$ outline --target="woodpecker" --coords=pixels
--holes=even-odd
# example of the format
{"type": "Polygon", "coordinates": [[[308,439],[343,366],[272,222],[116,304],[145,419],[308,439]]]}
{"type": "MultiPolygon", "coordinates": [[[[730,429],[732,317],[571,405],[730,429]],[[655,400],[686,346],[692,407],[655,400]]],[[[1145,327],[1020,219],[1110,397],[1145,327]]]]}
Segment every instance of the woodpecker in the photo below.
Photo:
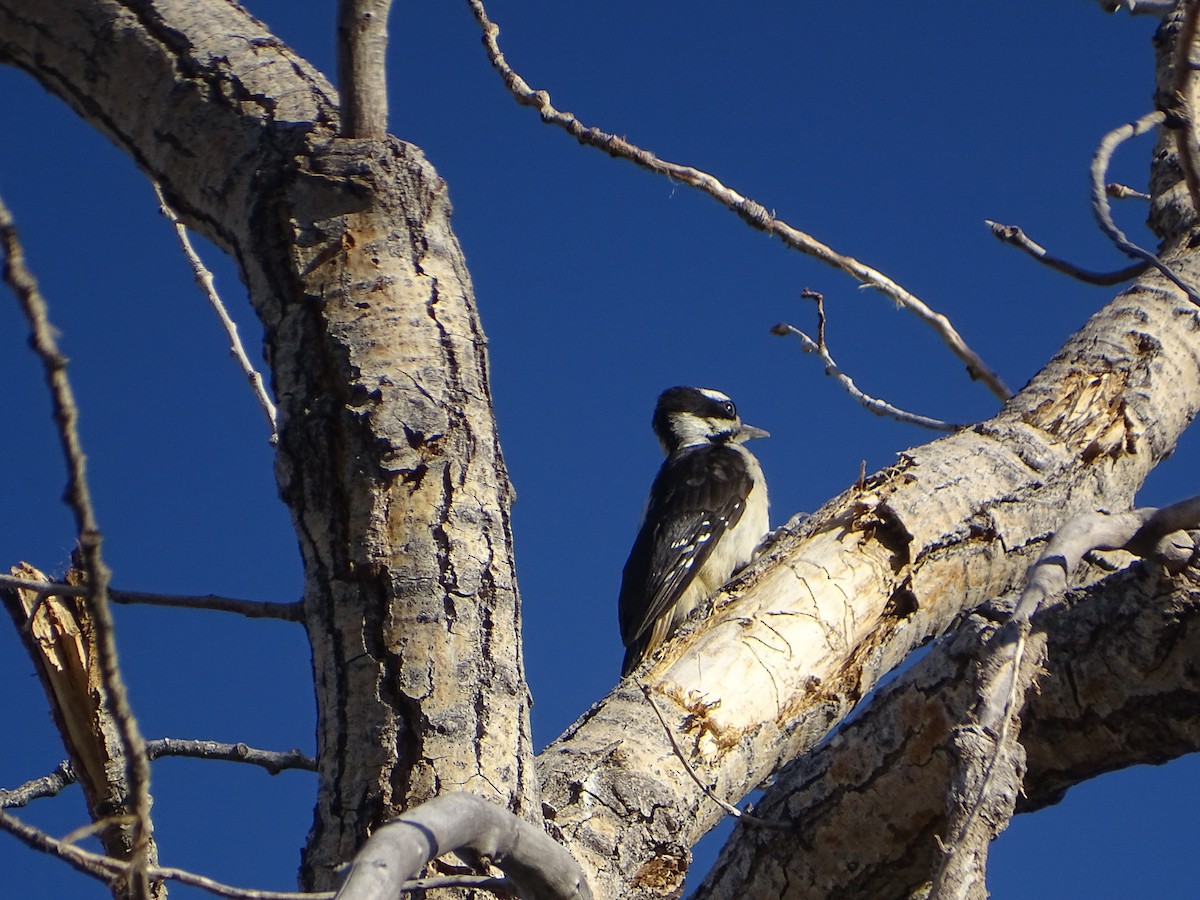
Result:
{"type": "Polygon", "coordinates": [[[734,401],[719,391],[677,385],[659,396],[652,420],[653,429],[667,457],[652,484],[643,519],[624,569],[618,607],[620,630],[626,650],[621,676],[628,675],[646,656],[666,640],[694,608],[722,587],[733,573],[750,561],[769,529],[767,488],[759,462],[742,444],[749,439],[769,436],[765,430],[741,423],[734,401]]]}

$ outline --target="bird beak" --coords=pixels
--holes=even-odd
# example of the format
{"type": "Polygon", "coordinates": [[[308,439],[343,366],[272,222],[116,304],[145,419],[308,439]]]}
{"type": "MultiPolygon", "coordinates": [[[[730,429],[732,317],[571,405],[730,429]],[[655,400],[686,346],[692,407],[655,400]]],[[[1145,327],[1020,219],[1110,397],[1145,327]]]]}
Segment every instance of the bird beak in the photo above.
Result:
{"type": "Polygon", "coordinates": [[[738,440],[743,441],[756,438],[762,438],[769,437],[770,433],[763,429],[747,424],[742,424],[739,429],[738,434],[738,440]]]}

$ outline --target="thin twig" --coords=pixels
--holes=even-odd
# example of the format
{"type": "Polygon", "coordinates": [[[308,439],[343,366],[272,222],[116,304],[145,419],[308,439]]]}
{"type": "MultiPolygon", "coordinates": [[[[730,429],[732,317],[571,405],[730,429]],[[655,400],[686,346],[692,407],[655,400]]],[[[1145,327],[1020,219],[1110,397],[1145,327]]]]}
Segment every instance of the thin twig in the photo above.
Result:
{"type": "MultiPolygon", "coordinates": [[[[147,741],[147,753],[151,760],[173,757],[192,758],[243,763],[258,766],[273,775],[288,769],[316,771],[316,761],[298,749],[286,751],[270,751],[250,747],[243,743],[228,743],[205,740],[163,738],[147,741]]],[[[29,781],[11,790],[0,789],[0,809],[23,807],[33,800],[55,796],[78,779],[69,760],[62,760],[53,773],[29,781]]]]}
{"type": "Polygon", "coordinates": [[[14,291],[29,323],[33,348],[43,365],[68,471],[66,498],[76,520],[80,555],[88,586],[87,601],[92,611],[99,669],[103,685],[108,694],[125,757],[129,799],[134,817],[130,887],[139,898],[153,895],[146,871],[153,854],[149,784],[150,774],[144,741],[131,708],[120,671],[107,592],[110,573],[101,555],[102,538],[96,519],[87,481],[86,460],[77,427],[78,411],[66,371],[67,361],[57,346],[54,329],[49,320],[47,306],[30,271],[25,267],[24,252],[7,206],[0,199],[0,237],[4,251],[4,279],[14,291]]]}
{"type": "Polygon", "coordinates": [[[1092,186],[1092,207],[1095,218],[1103,231],[1117,247],[1130,256],[1146,261],[1187,294],[1193,303],[1200,305],[1200,293],[1169,268],[1157,255],[1133,243],[1120,229],[1113,220],[1105,189],[1105,180],[1107,169],[1113,153],[1120,144],[1131,138],[1142,134],[1163,123],[1166,114],[1157,110],[1145,115],[1135,122],[1124,125],[1108,133],[1102,140],[1096,152],[1091,166],[1092,186]]]}
{"type": "Polygon", "coordinates": [[[59,858],[82,873],[110,884],[117,880],[125,864],[110,857],[90,852],[63,842],[0,809],[0,828],[32,848],[59,858]]]}
{"type": "Polygon", "coordinates": [[[1110,286],[1126,282],[1144,273],[1151,265],[1147,262],[1140,262],[1117,271],[1104,273],[1083,269],[1051,254],[1043,247],[1028,237],[1019,226],[1002,224],[989,220],[985,220],[990,227],[994,237],[1025,252],[1038,261],[1047,266],[1088,284],[1110,286]]]}
{"type": "Polygon", "coordinates": [[[801,298],[815,301],[817,312],[817,346],[822,349],[826,349],[825,336],[826,317],[823,302],[823,294],[817,291],[810,289],[804,289],[801,293],[801,298]]]}
{"type": "Polygon", "coordinates": [[[1176,149],[1194,211],[1200,215],[1200,149],[1197,145],[1200,135],[1196,119],[1197,108],[1196,104],[1197,72],[1192,63],[1192,55],[1200,19],[1200,3],[1193,2],[1187,5],[1176,41],[1175,75],[1176,83],[1175,97],[1179,105],[1175,112],[1181,119],[1174,131],[1176,149]]]}
{"type": "Polygon", "coordinates": [[[571,113],[555,109],[547,91],[533,89],[508,63],[498,45],[499,27],[490,20],[481,0],[467,0],[483,34],[483,40],[491,62],[518,103],[538,110],[544,122],[560,127],[582,144],[591,146],[702,191],[724,205],[753,227],[779,238],[786,245],[847,273],[863,284],[875,288],[912,313],[936,331],[952,352],[964,362],[971,377],[982,381],[998,399],[1005,401],[1013,395],[1001,378],[969,347],[946,316],[935,311],[885,275],[855,259],[840,253],[776,217],[762,205],[730,188],[710,174],[692,167],[668,162],[616,135],[583,124],[571,113]]]}
{"type": "Polygon", "coordinates": [[[29,781],[11,790],[0,789],[0,809],[24,807],[34,800],[55,796],[78,780],[69,760],[63,760],[52,773],[29,781]]]}
{"type": "Polygon", "coordinates": [[[292,769],[316,771],[316,760],[296,749],[285,751],[271,751],[250,747],[243,743],[229,743],[206,740],[167,738],[148,741],[147,747],[151,760],[167,757],[182,757],[243,763],[261,767],[273,775],[285,770],[292,769]]]}
{"type": "MultiPolygon", "coordinates": [[[[57,857],[82,873],[110,884],[128,875],[134,867],[129,863],[110,857],[88,851],[56,838],[0,810],[0,827],[32,848],[57,857]]],[[[156,880],[171,880],[234,900],[333,900],[334,892],[305,893],[301,892],[284,892],[235,887],[182,869],[153,865],[145,868],[145,875],[156,880]]]]}
{"type": "Polygon", "coordinates": [[[955,424],[905,411],[875,397],[868,395],[857,386],[851,377],[842,372],[826,348],[822,346],[802,331],[787,323],[780,323],[772,327],[771,332],[779,336],[794,335],[800,340],[804,352],[815,353],[824,364],[826,374],[836,379],[855,400],[871,412],[877,415],[890,417],[899,421],[942,432],[952,432],[960,430],[966,425],[955,424]]]}
{"type": "Polygon", "coordinates": [[[263,379],[250,360],[241,341],[237,325],[229,315],[216,289],[213,274],[203,263],[192,244],[186,228],[179,216],[166,200],[161,187],[157,182],[151,181],[163,215],[173,226],[182,249],[192,269],[195,281],[205,295],[221,323],[230,342],[230,352],[244,373],[266,417],[270,430],[269,442],[274,445],[277,440],[277,411],[265,387],[263,379]]]}
{"type": "Polygon", "coordinates": [[[212,595],[172,595],[127,591],[112,591],[110,595],[113,602],[125,605],[150,605],[171,608],[191,608],[236,613],[249,618],[268,618],[294,622],[303,622],[303,606],[298,602],[287,603],[266,601],[255,601],[212,595]]]}
{"type": "Polygon", "coordinates": [[[648,685],[639,682],[638,685],[662,726],[675,755],[691,778],[710,800],[732,817],[760,826],[779,829],[786,829],[792,827],[786,824],[774,822],[760,818],[738,808],[716,795],[715,791],[701,780],[685,756],[663,714],[653,697],[651,689],[648,685]]]}
{"type": "MultiPolygon", "coordinates": [[[[249,618],[268,618],[298,622],[303,620],[302,604],[298,602],[287,603],[266,601],[256,601],[212,595],[177,595],[117,590],[109,588],[109,597],[112,602],[124,605],[151,605],[172,608],[193,608],[237,613],[249,618]]],[[[0,588],[11,588],[29,591],[43,597],[47,595],[81,597],[87,594],[86,586],[61,583],[33,582],[12,575],[0,575],[0,588]]]]}

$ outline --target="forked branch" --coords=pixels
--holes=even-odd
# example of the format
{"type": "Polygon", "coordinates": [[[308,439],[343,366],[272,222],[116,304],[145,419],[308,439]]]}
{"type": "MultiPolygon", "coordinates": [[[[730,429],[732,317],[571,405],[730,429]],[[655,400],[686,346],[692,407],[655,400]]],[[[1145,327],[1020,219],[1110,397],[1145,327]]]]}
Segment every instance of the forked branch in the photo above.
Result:
{"type": "Polygon", "coordinates": [[[883,400],[866,393],[859,388],[852,378],[843,371],[832,357],[823,341],[813,339],[804,332],[787,323],[779,323],[771,328],[772,333],[780,336],[795,335],[800,341],[804,352],[816,354],[824,365],[826,374],[836,379],[852,398],[869,411],[876,415],[889,417],[901,422],[943,432],[953,432],[959,430],[962,426],[903,410],[883,400]]]}
{"type": "Polygon", "coordinates": [[[1092,189],[1091,193],[1093,213],[1101,229],[1120,250],[1130,256],[1144,261],[1155,268],[1185,293],[1193,303],[1200,305],[1200,292],[1177,274],[1155,254],[1141,247],[1129,239],[1113,220],[1109,206],[1106,179],[1109,163],[1114,152],[1126,140],[1145,133],[1163,123],[1167,115],[1159,109],[1145,115],[1136,121],[1119,127],[1106,134],[1099,145],[1091,165],[1092,189]]]}
{"type": "Polygon", "coordinates": [[[956,729],[952,739],[956,765],[944,854],[929,897],[936,899],[982,897],[988,844],[1010,819],[1020,793],[1025,753],[1018,741],[1020,726],[1018,714],[1026,695],[1041,673],[1047,641],[1046,633],[1032,631],[1033,616],[1062,595],[1071,574],[1089,551],[1122,549],[1162,562],[1169,570],[1178,571],[1196,557],[1195,541],[1182,530],[1200,528],[1200,496],[1160,509],[1139,509],[1116,515],[1098,512],[1077,516],[1063,525],[1031,569],[1010,621],[985,644],[976,665],[977,706],[970,722],[956,729]]]}
{"type": "Polygon", "coordinates": [[[541,830],[499,806],[468,793],[447,793],[433,798],[374,831],[356,855],[346,879],[337,895],[338,900],[383,900],[397,896],[405,882],[417,876],[432,859],[449,852],[468,850],[501,869],[523,897],[532,900],[590,900],[592,893],[581,869],[570,853],[541,830]]]}
{"type": "Polygon", "coordinates": [[[864,285],[876,289],[932,327],[954,354],[964,362],[971,377],[981,381],[1003,402],[1013,394],[1000,377],[971,349],[946,316],[937,312],[882,273],[849,256],[840,253],[778,218],[761,204],[728,187],[711,174],[695,168],[666,161],[621,137],[584,124],[571,113],[554,108],[546,91],[533,89],[508,63],[498,44],[499,27],[490,20],[481,0],[467,0],[483,34],[483,40],[491,62],[518,103],[537,109],[545,122],[563,129],[580,142],[702,191],[724,205],[753,227],[779,238],[785,245],[849,274],[864,285]]]}

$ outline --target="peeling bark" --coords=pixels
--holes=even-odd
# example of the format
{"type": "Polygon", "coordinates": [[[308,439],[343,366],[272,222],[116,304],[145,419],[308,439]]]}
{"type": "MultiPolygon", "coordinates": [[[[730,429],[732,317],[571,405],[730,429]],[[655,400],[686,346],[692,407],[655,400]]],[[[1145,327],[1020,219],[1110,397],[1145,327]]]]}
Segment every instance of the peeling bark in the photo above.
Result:
{"type": "MultiPolygon", "coordinates": [[[[945,822],[946,792],[956,773],[952,747],[954,724],[973,697],[971,672],[983,643],[1012,608],[1004,605],[973,614],[925,658],[875,697],[870,707],[826,743],[782,772],[755,809],[756,816],[793,824],[793,830],[781,832],[739,825],[695,898],[902,898],[918,892],[936,866],[945,822]]],[[[1059,801],[1071,786],[1111,770],[1140,763],[1161,763],[1200,748],[1200,675],[1192,664],[1200,650],[1200,594],[1195,569],[1174,578],[1138,567],[1068,596],[1068,603],[1037,618],[1035,633],[1047,640],[1046,671],[1021,712],[1026,771],[1016,811],[1029,812],[1059,801]]]]}
{"type": "MultiPolygon", "coordinates": [[[[670,642],[656,663],[636,674],[674,706],[674,720],[700,778],[729,800],[744,796],[781,765],[815,746],[885,674],[983,598],[999,596],[1016,587],[1044,541],[1074,512],[1099,507],[1126,508],[1140,483],[1195,415],[1200,398],[1200,311],[1159,278],[1145,278],[1098,313],[998,417],[973,429],[902,454],[901,463],[827,505],[714,601],[712,614],[694,625],[687,637],[670,642]]],[[[588,853],[611,897],[626,871],[679,856],[722,817],[685,771],[636,689],[625,683],[540,756],[540,772],[555,825],[588,853]],[[630,816],[645,822],[641,830],[624,826],[630,816]]],[[[1195,259],[1187,254],[1168,256],[1175,265],[1196,278],[1195,259]]]]}
{"type": "MultiPolygon", "coordinates": [[[[550,832],[567,844],[601,897],[669,897],[680,889],[694,843],[721,815],[684,768],[636,683],[627,679],[541,755],[534,775],[508,512],[511,493],[492,418],[485,344],[444,185],[417,150],[401,141],[339,139],[336,97],[325,79],[234,4],[222,0],[0,0],[0,61],[24,68],[131,155],[160,184],[187,222],[237,259],[264,327],[281,424],[276,476],[299,535],[306,575],[304,603],[318,700],[319,790],[301,878],[306,888],[327,888],[369,832],[394,814],[448,789],[477,792],[537,823],[545,807],[550,832]]],[[[833,897],[836,883],[893,897],[928,878],[933,863],[912,848],[931,841],[944,806],[939,796],[912,790],[903,763],[919,758],[933,778],[947,765],[945,741],[967,699],[925,702],[934,682],[872,706],[897,717],[892,744],[877,732],[857,756],[830,756],[851,737],[818,744],[911,651],[954,626],[959,653],[989,624],[964,613],[1014,588],[1049,535],[1076,511],[1123,508],[1200,409],[1200,311],[1158,274],[1145,276],[1094,316],[998,417],[902,455],[899,463],[833,500],[712,602],[713,610],[634,674],[656,692],[699,778],[733,801],[801,754],[849,810],[810,820],[731,889],[781,897],[812,883],[833,897]],[[814,861],[813,848],[835,853],[810,874],[779,868],[782,857],[814,861]],[[852,787],[865,779],[889,809],[872,813],[852,787]],[[840,872],[850,841],[870,863],[840,872]],[[861,822],[885,822],[865,843],[861,822]]],[[[1032,797],[1046,798],[1085,774],[1196,743],[1186,726],[1154,730],[1127,698],[1112,697],[1107,722],[1125,730],[1110,744],[1097,740],[1046,761],[1040,735],[1090,722],[1097,707],[1080,701],[1079,683],[1100,696],[1090,654],[1071,675],[1077,707],[1046,711],[1034,701],[1023,729],[1032,797]]],[[[1153,168],[1153,219],[1164,237],[1163,259],[1191,283],[1200,283],[1200,261],[1189,237],[1195,214],[1166,148],[1153,168]]],[[[1190,671],[1170,667],[1177,712],[1192,710],[1190,671]]],[[[1164,646],[1151,627],[1129,656],[1164,646]]],[[[1048,627],[1050,643],[1071,638],[1075,625],[1048,627]]]]}
{"type": "MultiPolygon", "coordinates": [[[[112,702],[100,671],[94,623],[84,598],[63,598],[18,588],[0,590],[0,600],[5,606],[33,662],[71,762],[71,773],[81,786],[92,821],[111,820],[97,835],[107,855],[126,862],[134,859],[135,835],[131,818],[133,805],[122,738],[112,712],[112,702]]],[[[12,575],[37,584],[46,584],[50,580],[34,567],[24,564],[13,568],[12,575]]],[[[148,865],[157,865],[157,846],[151,833],[145,858],[148,865]]],[[[151,882],[146,889],[155,898],[167,895],[162,882],[151,882]]],[[[133,896],[127,885],[113,884],[116,897],[133,896]]],[[[72,584],[80,574],[71,570],[72,584]]]]}

